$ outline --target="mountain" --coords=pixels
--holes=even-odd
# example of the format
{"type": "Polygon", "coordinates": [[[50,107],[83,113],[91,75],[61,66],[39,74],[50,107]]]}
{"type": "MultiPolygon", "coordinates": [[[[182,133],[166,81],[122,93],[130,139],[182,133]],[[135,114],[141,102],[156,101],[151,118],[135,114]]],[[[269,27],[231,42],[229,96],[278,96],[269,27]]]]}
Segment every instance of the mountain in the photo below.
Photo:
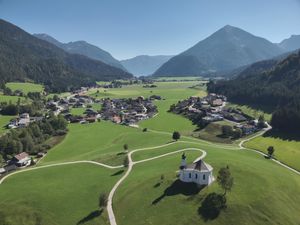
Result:
{"type": "Polygon", "coordinates": [[[249,67],[242,72],[235,78],[231,80],[226,80],[215,82],[210,82],[208,85],[208,91],[226,95],[229,99],[231,101],[244,104],[253,104],[257,106],[261,105],[265,107],[269,107],[274,109],[272,120],[272,125],[276,128],[290,131],[292,130],[299,131],[300,127],[300,51],[290,55],[284,59],[275,60],[275,59],[258,62],[249,67]]]}
{"type": "Polygon", "coordinates": [[[284,52],[282,48],[275,44],[274,44],[263,38],[255,36],[241,29],[227,25],[207,38],[199,42],[191,48],[172,58],[160,67],[154,74],[154,76],[180,76],[201,75],[209,73],[213,73],[219,71],[227,71],[265,59],[271,58],[284,52]]]}
{"type": "Polygon", "coordinates": [[[144,76],[153,74],[160,66],[169,60],[169,59],[174,56],[162,55],[152,56],[144,55],[140,55],[130,59],[122,60],[121,63],[127,70],[128,71],[133,74],[139,76],[144,76]]]}
{"type": "Polygon", "coordinates": [[[284,40],[280,43],[278,45],[283,49],[286,51],[292,51],[298,49],[300,49],[300,35],[293,35],[289,38],[284,40]]]}
{"type": "Polygon", "coordinates": [[[66,51],[73,54],[80,54],[89,57],[89,58],[101,61],[107,64],[121,69],[125,71],[127,71],[126,70],[118,60],[114,58],[111,54],[106,51],[103,50],[98,47],[88,43],[84,41],[78,41],[66,43],[62,43],[57,40],[54,38],[46,34],[33,34],[34,36],[38,38],[46,41],[57,46],[57,47],[61,48],[66,51]]]}
{"type": "Polygon", "coordinates": [[[0,19],[0,83],[2,84],[9,81],[22,81],[31,80],[45,85],[46,90],[55,92],[62,91],[67,91],[78,87],[95,83],[98,80],[109,80],[127,78],[131,78],[132,75],[118,68],[113,67],[102,62],[94,60],[82,55],[74,54],[70,54],[50,43],[39,39],[10,23],[0,19]]]}

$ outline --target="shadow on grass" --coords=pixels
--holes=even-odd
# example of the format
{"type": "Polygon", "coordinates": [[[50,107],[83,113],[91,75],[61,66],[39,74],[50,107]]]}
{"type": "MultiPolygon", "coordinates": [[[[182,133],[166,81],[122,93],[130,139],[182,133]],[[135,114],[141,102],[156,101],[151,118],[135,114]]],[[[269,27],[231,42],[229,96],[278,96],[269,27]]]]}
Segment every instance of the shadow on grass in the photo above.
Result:
{"type": "Polygon", "coordinates": [[[112,176],[116,176],[121,175],[124,171],[125,170],[120,170],[111,175],[112,176]]]}
{"type": "Polygon", "coordinates": [[[90,221],[90,220],[94,220],[93,219],[98,217],[101,216],[102,212],[103,214],[103,209],[99,210],[96,210],[92,212],[78,222],[77,225],[83,224],[90,221]]]}
{"type": "Polygon", "coordinates": [[[226,208],[226,197],[223,195],[218,194],[214,192],[209,194],[208,194],[202,202],[201,206],[198,209],[198,214],[202,217],[204,221],[213,220],[217,218],[222,210],[226,208]]]}
{"type": "Polygon", "coordinates": [[[198,194],[204,187],[198,187],[197,184],[193,183],[186,183],[179,181],[181,180],[175,180],[170,186],[165,189],[163,194],[157,198],[152,202],[152,205],[156,205],[157,204],[164,198],[170,196],[179,195],[177,194],[182,194],[186,196],[190,196],[198,194]]]}
{"type": "Polygon", "coordinates": [[[289,133],[281,132],[273,130],[271,130],[263,134],[263,137],[265,137],[277,138],[287,141],[300,141],[300,132],[294,133],[289,133]]]}
{"type": "Polygon", "coordinates": [[[156,183],[153,187],[156,188],[160,186],[161,184],[161,182],[156,183]]]}
{"type": "Polygon", "coordinates": [[[127,154],[127,152],[120,152],[116,154],[118,156],[127,154]]]}

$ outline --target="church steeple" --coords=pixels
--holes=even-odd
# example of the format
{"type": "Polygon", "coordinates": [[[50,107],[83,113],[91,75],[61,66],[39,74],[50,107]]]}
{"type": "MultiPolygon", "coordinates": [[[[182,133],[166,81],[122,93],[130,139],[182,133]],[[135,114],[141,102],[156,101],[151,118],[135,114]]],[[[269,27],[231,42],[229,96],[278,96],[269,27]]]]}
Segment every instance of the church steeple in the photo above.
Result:
{"type": "Polygon", "coordinates": [[[180,169],[182,169],[186,168],[186,156],[184,152],[181,157],[181,162],[180,169]]]}

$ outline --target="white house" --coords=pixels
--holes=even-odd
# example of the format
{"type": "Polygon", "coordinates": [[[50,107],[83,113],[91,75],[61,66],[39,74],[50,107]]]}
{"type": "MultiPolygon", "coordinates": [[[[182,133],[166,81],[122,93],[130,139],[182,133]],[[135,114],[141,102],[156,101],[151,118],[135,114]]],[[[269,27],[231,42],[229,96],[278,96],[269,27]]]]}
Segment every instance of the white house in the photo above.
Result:
{"type": "Polygon", "coordinates": [[[186,162],[186,157],[184,153],[183,152],[182,159],[180,168],[179,179],[183,182],[188,182],[188,183],[192,182],[198,184],[199,186],[204,185],[210,185],[214,180],[213,173],[212,175],[213,170],[212,166],[206,163],[201,159],[199,159],[195,160],[192,164],[187,165],[186,162]]]}

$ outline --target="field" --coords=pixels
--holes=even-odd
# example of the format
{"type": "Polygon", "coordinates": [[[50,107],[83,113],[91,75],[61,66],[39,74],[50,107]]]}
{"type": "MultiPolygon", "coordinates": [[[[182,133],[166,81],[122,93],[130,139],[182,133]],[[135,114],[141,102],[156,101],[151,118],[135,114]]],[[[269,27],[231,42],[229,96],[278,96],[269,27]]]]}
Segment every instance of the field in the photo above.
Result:
{"type": "MultiPolygon", "coordinates": [[[[19,225],[34,225],[38,224],[69,225],[80,224],[109,225],[107,209],[100,213],[98,206],[98,195],[103,192],[109,193],[113,186],[125,173],[126,168],[109,169],[91,163],[99,162],[112,166],[122,165],[125,157],[124,144],[128,144],[128,151],[134,151],[132,158],[134,162],[161,156],[152,160],[135,164],[129,175],[118,188],[113,199],[113,209],[118,225],[162,225],[192,224],[199,225],[205,224],[222,225],[233,224],[262,225],[274,224],[295,225],[300,224],[299,212],[300,208],[300,176],[295,173],[252,151],[245,149],[241,150],[236,143],[214,143],[220,129],[212,128],[213,131],[194,131],[198,128],[184,117],[167,112],[171,104],[192,95],[205,95],[205,89],[194,89],[188,88],[198,82],[157,82],[158,88],[143,88],[142,85],[125,86],[119,89],[110,89],[90,90],[89,94],[97,98],[110,97],[114,98],[159,95],[166,100],[156,101],[159,112],[155,117],[139,123],[140,128],[133,128],[104,121],[87,124],[70,124],[68,133],[64,139],[50,151],[38,164],[35,170],[20,173],[7,178],[0,186],[0,224],[19,225]],[[183,185],[175,180],[181,160],[182,150],[186,153],[188,161],[191,162],[202,154],[199,149],[206,151],[207,155],[204,160],[213,166],[215,178],[219,168],[229,165],[234,179],[233,190],[227,194],[227,207],[215,219],[198,209],[209,194],[214,193],[223,194],[217,182],[202,189],[197,189],[192,185],[183,185]],[[208,135],[212,142],[204,141],[190,136],[190,134],[208,135]],[[171,137],[174,130],[180,131],[183,136],[176,143],[171,137]],[[148,128],[148,132],[143,132],[142,128],[148,128]],[[90,162],[77,162],[84,160],[90,162]]],[[[258,137],[247,143],[247,147],[254,148],[272,144],[275,148],[275,156],[279,158],[285,155],[290,160],[299,158],[299,154],[291,155],[291,153],[300,147],[299,142],[277,139],[273,137],[258,137]]]]}
{"type": "Polygon", "coordinates": [[[162,77],[154,78],[154,80],[161,81],[201,81],[204,79],[201,77],[197,76],[193,77],[195,76],[186,76],[188,77],[182,76],[184,77],[162,77]]]}
{"type": "Polygon", "coordinates": [[[8,130],[5,128],[5,125],[7,125],[9,121],[14,117],[12,116],[6,116],[0,115],[0,136],[5,132],[8,130]]]}
{"type": "Polygon", "coordinates": [[[25,94],[27,94],[29,92],[41,92],[45,89],[44,88],[42,85],[31,83],[26,83],[12,82],[8,82],[10,83],[6,83],[6,87],[10,88],[13,91],[20,90],[25,94]]]}
{"type": "MultiPolygon", "coordinates": [[[[213,219],[207,218],[199,215],[198,210],[202,202],[208,194],[213,192],[222,193],[216,182],[200,191],[200,192],[191,187],[180,186],[176,180],[176,172],[180,162],[180,157],[181,153],[163,158],[135,165],[133,171],[117,192],[115,203],[115,209],[119,224],[124,225],[137,224],[141,225],[148,224],[236,224],[299,224],[298,212],[300,196],[295,194],[300,187],[300,177],[288,171],[287,171],[258,155],[254,153],[246,151],[217,149],[208,147],[205,149],[208,154],[205,160],[212,165],[216,171],[223,166],[229,165],[235,180],[235,184],[233,189],[228,195],[228,207],[217,218],[213,219]],[[161,182],[160,176],[164,174],[164,180],[161,182]]],[[[190,162],[199,156],[199,152],[185,152],[190,162]]],[[[140,152],[140,157],[145,152],[140,152]]]]}
{"type": "Polygon", "coordinates": [[[251,148],[267,153],[267,148],[272,145],[275,149],[274,157],[292,167],[298,170],[300,170],[300,144],[299,137],[294,139],[292,135],[289,137],[279,134],[272,132],[273,133],[263,135],[263,136],[258,137],[246,143],[247,147],[251,148]]]}
{"type": "Polygon", "coordinates": [[[0,93],[0,102],[4,102],[11,103],[9,102],[13,103],[17,103],[18,101],[19,98],[21,102],[22,103],[26,103],[30,100],[26,100],[24,97],[14,96],[10,96],[4,95],[0,93]]]}
{"type": "Polygon", "coordinates": [[[0,185],[0,196],[1,200],[0,207],[0,224],[25,225],[34,225],[38,224],[57,225],[80,224],[80,221],[87,221],[87,224],[108,225],[107,216],[105,212],[100,216],[98,205],[98,198],[101,192],[108,192],[119,177],[119,175],[112,175],[119,170],[113,170],[105,169],[99,166],[87,164],[77,164],[46,168],[23,173],[14,176],[7,179],[4,183],[0,185]]]}

